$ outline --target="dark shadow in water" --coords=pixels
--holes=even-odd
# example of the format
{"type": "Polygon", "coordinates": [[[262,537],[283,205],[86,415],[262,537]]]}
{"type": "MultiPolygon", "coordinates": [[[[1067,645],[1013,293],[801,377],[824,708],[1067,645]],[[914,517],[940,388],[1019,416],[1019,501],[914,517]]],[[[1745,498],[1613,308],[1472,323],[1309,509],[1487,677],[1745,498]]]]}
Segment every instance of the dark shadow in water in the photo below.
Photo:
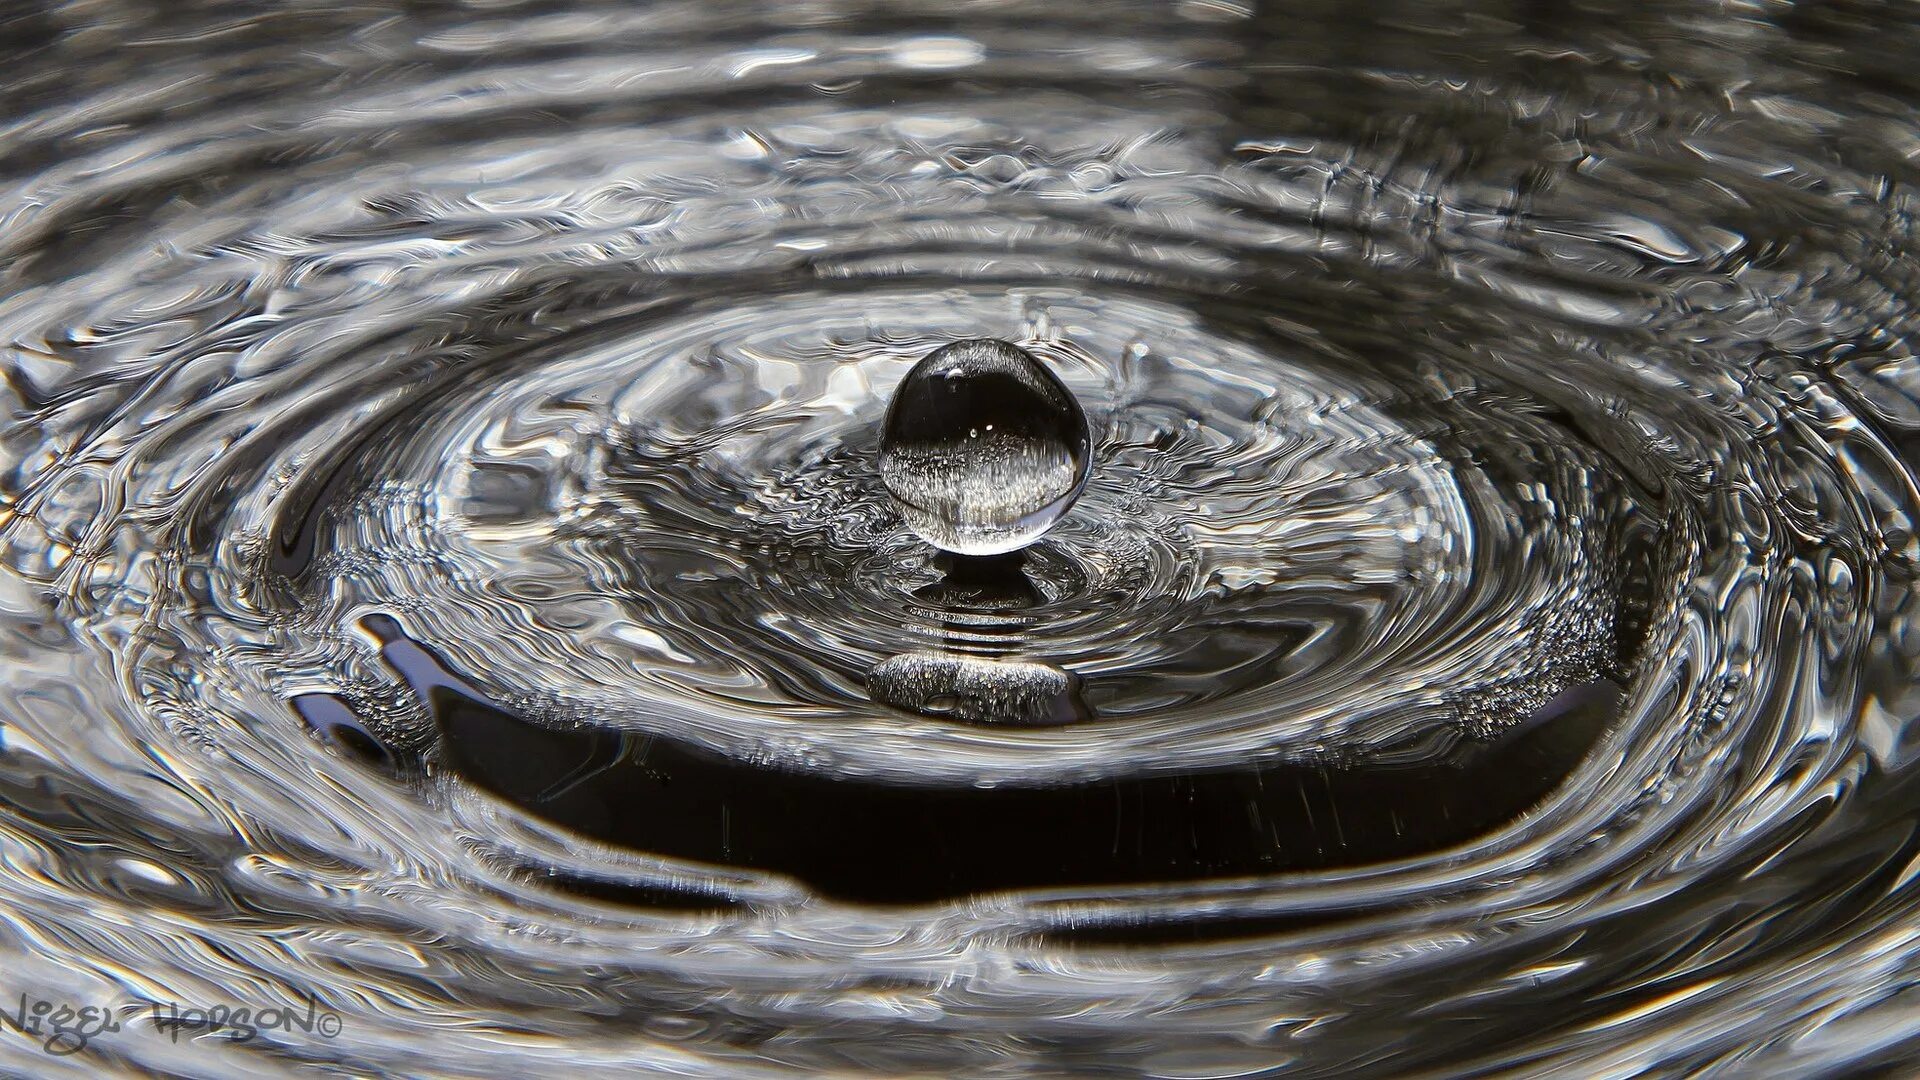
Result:
{"type": "Polygon", "coordinates": [[[559,870],[548,870],[538,875],[541,882],[552,888],[570,895],[608,901],[626,906],[684,914],[719,914],[742,909],[747,906],[735,897],[688,888],[677,888],[668,885],[631,883],[559,870]]]}
{"type": "MultiPolygon", "coordinates": [[[[540,817],[598,840],[666,856],[788,874],[833,897],[872,903],[921,902],[1001,889],[1174,881],[1347,866],[1399,858],[1458,844],[1497,827],[1540,801],[1564,779],[1618,712],[1620,688],[1604,681],[1566,691],[1532,718],[1495,740],[1465,743],[1442,761],[1417,766],[1332,768],[1290,765],[1115,779],[1048,787],[922,786],[825,777],[744,763],[686,742],[596,729],[553,731],[488,701],[389,618],[377,615],[365,625],[385,642],[382,656],[431,709],[442,731],[441,760],[457,774],[540,817]]],[[[1115,933],[1152,935],[1136,926],[1115,933]]]]}
{"type": "Polygon", "coordinates": [[[290,698],[290,705],[321,742],[366,765],[389,773],[398,771],[399,764],[397,756],[369,725],[365,723],[348,703],[336,695],[325,693],[307,693],[290,698]]]}

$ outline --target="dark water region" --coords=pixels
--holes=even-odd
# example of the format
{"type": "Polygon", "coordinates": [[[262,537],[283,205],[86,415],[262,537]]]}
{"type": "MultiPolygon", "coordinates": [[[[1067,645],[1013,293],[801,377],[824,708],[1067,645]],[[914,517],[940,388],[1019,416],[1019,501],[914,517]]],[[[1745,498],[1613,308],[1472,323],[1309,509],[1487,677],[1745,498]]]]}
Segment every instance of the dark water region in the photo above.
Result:
{"type": "Polygon", "coordinates": [[[1915,482],[1920,420],[1914,182],[1920,147],[1920,14],[1907,4],[1845,3],[740,3],[133,4],[0,6],[0,999],[144,1009],[311,1001],[339,1030],[188,1037],[130,1023],[62,1056],[0,1027],[0,1073],[31,1075],[352,1075],[1901,1076],[1920,1062],[1915,482]],[[962,340],[979,345],[951,381],[929,357],[962,340]]]}
{"type": "MultiPolygon", "coordinates": [[[[1498,738],[1410,765],[1300,765],[1116,779],[1097,784],[1020,788],[930,787],[829,777],[743,764],[698,747],[661,738],[596,730],[548,731],[488,702],[386,619],[378,621],[387,660],[435,716],[449,769],[531,812],[591,837],[676,857],[793,874],[827,895],[869,903],[919,902],[1022,887],[1189,880],[1376,862],[1459,843],[1517,815],[1562,781],[1612,715],[1620,690],[1608,684],[1571,688],[1498,738]]],[[[391,757],[332,698],[296,698],[295,707],[351,750],[385,764],[391,757]]],[[[656,890],[642,888],[641,900],[655,903],[656,890]]]]}

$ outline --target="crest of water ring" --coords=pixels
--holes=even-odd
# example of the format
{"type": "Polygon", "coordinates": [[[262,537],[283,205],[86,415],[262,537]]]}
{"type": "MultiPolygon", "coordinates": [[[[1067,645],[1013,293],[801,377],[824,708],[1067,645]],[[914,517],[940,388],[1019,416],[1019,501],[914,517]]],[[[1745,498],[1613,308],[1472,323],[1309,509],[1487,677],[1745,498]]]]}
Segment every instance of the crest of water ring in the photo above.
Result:
{"type": "MultiPolygon", "coordinates": [[[[320,10],[257,12],[210,34],[200,15],[102,5],[92,31],[36,15],[4,82],[0,481],[0,836],[8,977],[83,1002],[140,991],[189,1001],[240,984],[315,997],[345,1020],[334,1043],[277,1042],[276,1054],[387,1071],[568,1067],[736,1075],[773,1045],[794,1069],[970,1070],[1037,1055],[1071,1070],[1293,1067],[1303,1076],[1553,1064],[1574,1072],[1763,1061],[1777,1074],[1873,1061],[1909,1039],[1911,806],[1914,402],[1909,111],[1847,72],[1912,37],[1749,13],[1701,27],[1686,10],[1615,16],[1538,26],[1416,13],[1342,29],[1331,5],[1271,16],[1223,6],[884,17],[812,4],[761,24],[697,8],[425,8],[388,23],[320,10]],[[978,562],[889,481],[887,409],[918,363],[981,340],[1058,381],[1019,381],[1034,402],[989,419],[1004,395],[900,429],[928,441],[1036,416],[1023,481],[983,524],[1017,552],[978,562]]],[[[177,1072],[184,1047],[135,1032],[110,1046],[123,1064],[177,1072]]],[[[200,1046],[195,1071],[240,1070],[245,1050],[200,1046]]]]}

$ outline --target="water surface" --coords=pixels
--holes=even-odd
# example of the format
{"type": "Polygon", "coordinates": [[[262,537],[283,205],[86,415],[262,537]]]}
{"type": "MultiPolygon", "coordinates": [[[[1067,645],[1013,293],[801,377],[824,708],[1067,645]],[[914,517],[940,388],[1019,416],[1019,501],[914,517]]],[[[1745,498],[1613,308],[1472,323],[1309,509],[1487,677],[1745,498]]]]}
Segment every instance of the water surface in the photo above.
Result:
{"type": "Polygon", "coordinates": [[[1882,5],[1415,3],[1025,5],[413,3],[394,9],[101,2],[14,15],[0,90],[0,990],[130,1015],[68,1057],[0,1031],[7,1071],[78,1074],[749,1075],[831,1071],[885,1075],[1853,1075],[1909,1061],[1920,1044],[1915,758],[1916,156],[1920,19],[1882,5]],[[1084,407],[1094,459],[1083,495],[1021,556],[956,564],[902,522],[876,464],[894,386],[931,350],[971,337],[1008,341],[1040,358],[1084,407]],[[266,1005],[313,999],[340,1030],[176,1037],[143,1020],[151,1002],[266,1005]]]}

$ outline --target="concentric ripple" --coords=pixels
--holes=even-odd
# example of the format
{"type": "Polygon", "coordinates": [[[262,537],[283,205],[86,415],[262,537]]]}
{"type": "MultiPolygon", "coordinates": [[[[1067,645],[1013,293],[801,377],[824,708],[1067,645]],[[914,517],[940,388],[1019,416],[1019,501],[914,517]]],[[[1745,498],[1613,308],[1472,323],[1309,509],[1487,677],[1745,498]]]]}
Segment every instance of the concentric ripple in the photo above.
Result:
{"type": "Polygon", "coordinates": [[[134,1022],[67,1058],[0,1031],[8,1068],[248,1076],[315,1065],[388,1075],[868,1073],[1389,1076],[1488,1072],[1811,1075],[1884,1066],[1920,1053],[1914,894],[1916,369],[1913,76],[1889,60],[1920,47],[1910,14],[1674,4],[1539,20],[1498,5],[889,8],[798,5],[417,4],[385,20],[355,9],[160,11],[114,2],[28,16],[10,27],[0,148],[0,658],[0,940],[8,993],[115,1007],[312,1000],[341,1018],[335,1037],[183,1038],[134,1022]],[[930,548],[901,520],[877,470],[885,407],[908,368],[944,343],[999,338],[1038,356],[1086,408],[1095,463],[1080,499],[1024,554],[968,564],[930,548]]]}

